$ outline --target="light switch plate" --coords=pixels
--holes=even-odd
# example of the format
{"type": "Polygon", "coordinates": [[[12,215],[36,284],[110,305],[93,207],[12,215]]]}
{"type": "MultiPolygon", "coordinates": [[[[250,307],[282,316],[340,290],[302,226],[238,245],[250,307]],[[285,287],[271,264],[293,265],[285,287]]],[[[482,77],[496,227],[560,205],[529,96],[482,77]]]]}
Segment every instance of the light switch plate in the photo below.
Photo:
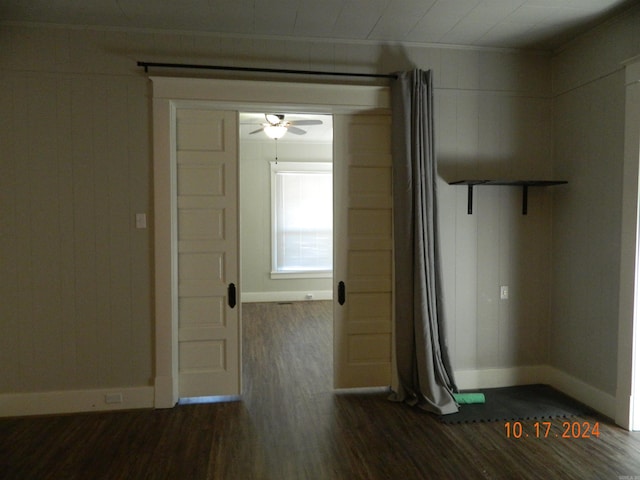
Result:
{"type": "Polygon", "coordinates": [[[507,300],[509,297],[509,287],[507,286],[501,286],[500,289],[500,296],[501,300],[507,300]]]}
{"type": "Polygon", "coordinates": [[[136,213],[135,218],[136,228],[140,229],[144,229],[147,228],[147,223],[146,214],[144,213],[136,213]]]}

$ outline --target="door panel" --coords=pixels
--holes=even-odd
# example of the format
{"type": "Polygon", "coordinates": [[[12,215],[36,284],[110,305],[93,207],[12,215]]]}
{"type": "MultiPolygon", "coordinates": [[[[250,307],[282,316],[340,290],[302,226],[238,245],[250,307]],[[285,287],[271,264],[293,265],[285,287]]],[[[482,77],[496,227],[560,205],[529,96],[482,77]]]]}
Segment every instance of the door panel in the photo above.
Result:
{"type": "Polygon", "coordinates": [[[393,281],[392,194],[390,135],[390,115],[334,115],[334,165],[335,245],[334,284],[344,280],[347,298],[343,305],[334,304],[334,382],[336,388],[345,388],[387,386],[391,384],[392,342],[392,285],[393,281]]]}
{"type": "Polygon", "coordinates": [[[239,305],[231,309],[227,298],[228,284],[238,282],[237,161],[237,112],[224,112],[205,109],[178,108],[176,112],[177,156],[178,333],[178,388],[180,397],[240,395],[239,305]]]}
{"type": "Polygon", "coordinates": [[[178,235],[183,240],[224,240],[223,222],[224,214],[224,209],[204,209],[182,209],[179,221],[179,230],[178,235]]]}

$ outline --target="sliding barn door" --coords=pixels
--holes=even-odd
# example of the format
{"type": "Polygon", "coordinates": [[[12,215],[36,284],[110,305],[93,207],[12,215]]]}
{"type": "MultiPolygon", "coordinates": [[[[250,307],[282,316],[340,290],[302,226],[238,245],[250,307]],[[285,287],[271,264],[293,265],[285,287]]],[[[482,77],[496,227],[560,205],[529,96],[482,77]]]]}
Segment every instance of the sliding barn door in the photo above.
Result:
{"type": "Polygon", "coordinates": [[[178,369],[179,397],[240,395],[240,368],[238,276],[238,210],[237,113],[195,108],[178,108],[176,112],[177,210],[178,312],[178,369]]]}
{"type": "Polygon", "coordinates": [[[334,249],[334,382],[336,388],[345,388],[387,386],[391,384],[392,344],[392,296],[393,272],[391,140],[390,115],[334,115],[334,194],[335,226],[334,249]]]}

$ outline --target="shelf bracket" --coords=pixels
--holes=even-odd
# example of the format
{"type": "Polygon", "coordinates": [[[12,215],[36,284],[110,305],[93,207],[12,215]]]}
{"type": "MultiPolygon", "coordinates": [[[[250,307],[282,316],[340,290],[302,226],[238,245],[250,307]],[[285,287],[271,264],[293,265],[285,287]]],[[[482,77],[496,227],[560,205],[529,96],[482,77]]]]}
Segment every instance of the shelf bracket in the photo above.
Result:
{"type": "Polygon", "coordinates": [[[458,180],[456,181],[449,182],[450,185],[466,185],[468,188],[467,212],[470,216],[473,211],[473,188],[475,185],[490,186],[522,186],[522,215],[527,215],[528,211],[528,190],[530,186],[539,187],[567,184],[569,182],[565,180],[478,180],[458,180]]]}

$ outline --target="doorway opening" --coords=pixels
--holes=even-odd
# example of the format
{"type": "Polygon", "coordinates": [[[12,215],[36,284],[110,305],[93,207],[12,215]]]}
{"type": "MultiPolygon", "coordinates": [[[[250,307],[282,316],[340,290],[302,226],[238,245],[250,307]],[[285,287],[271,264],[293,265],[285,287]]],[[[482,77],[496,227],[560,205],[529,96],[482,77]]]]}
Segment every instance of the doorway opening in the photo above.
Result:
{"type": "MultiPolygon", "coordinates": [[[[333,302],[334,332],[334,389],[388,385],[391,377],[392,297],[391,169],[389,88],[384,86],[343,85],[156,77],[152,77],[153,87],[154,188],[155,350],[154,407],[171,409],[181,396],[236,395],[240,393],[240,338],[236,290],[239,280],[239,250],[235,210],[238,198],[235,161],[238,145],[238,112],[271,110],[286,105],[286,112],[301,111],[332,114],[334,130],[334,192],[336,200],[335,237],[340,246],[335,248],[334,276],[339,283],[337,302],[333,302]],[[197,302],[191,310],[198,319],[206,319],[212,311],[224,313],[227,319],[210,328],[194,325],[194,338],[210,331],[220,336],[207,344],[218,350],[218,363],[212,369],[194,362],[193,372],[206,380],[197,382],[200,391],[194,395],[182,395],[183,355],[179,325],[182,292],[191,270],[199,274],[189,285],[215,298],[209,304],[197,302]],[[180,254],[182,233],[177,208],[217,210],[219,221],[204,223],[226,229],[234,237],[206,257],[194,257],[186,264],[180,254]],[[199,195],[201,188],[208,189],[216,184],[217,196],[229,201],[221,206],[209,205],[212,194],[199,195]],[[195,188],[187,202],[176,193],[184,180],[195,188]],[[203,282],[201,276],[211,277],[212,265],[222,275],[203,282]],[[179,170],[184,166],[192,167],[186,178],[179,170]],[[213,295],[209,286],[220,287],[213,295]],[[219,179],[212,184],[207,178],[219,179]]],[[[192,358],[210,360],[205,348],[194,348],[192,358]]],[[[220,240],[218,232],[202,232],[211,242],[220,240]]],[[[196,248],[205,246],[197,237],[187,245],[196,248]]],[[[193,218],[192,226],[204,225],[193,218]]]]}
{"type": "MultiPolygon", "coordinates": [[[[249,396],[258,385],[255,371],[250,362],[257,344],[271,345],[272,356],[292,365],[299,365],[288,374],[305,377],[305,370],[316,368],[311,363],[332,367],[332,348],[327,348],[326,335],[333,343],[333,314],[331,305],[333,287],[333,116],[328,114],[241,112],[239,116],[239,188],[242,327],[244,385],[242,394],[249,396]],[[285,127],[281,132],[270,132],[271,127],[285,127]],[[289,342],[295,344],[285,350],[278,347],[289,342]],[[324,340],[314,345],[314,337],[324,340]]],[[[328,385],[333,383],[333,371],[330,367],[325,373],[329,374],[328,385]]]]}
{"type": "Polygon", "coordinates": [[[618,339],[618,351],[616,423],[630,430],[640,431],[640,224],[638,208],[639,192],[640,150],[640,59],[635,58],[625,63],[625,129],[622,195],[622,222],[620,278],[618,339]]]}

